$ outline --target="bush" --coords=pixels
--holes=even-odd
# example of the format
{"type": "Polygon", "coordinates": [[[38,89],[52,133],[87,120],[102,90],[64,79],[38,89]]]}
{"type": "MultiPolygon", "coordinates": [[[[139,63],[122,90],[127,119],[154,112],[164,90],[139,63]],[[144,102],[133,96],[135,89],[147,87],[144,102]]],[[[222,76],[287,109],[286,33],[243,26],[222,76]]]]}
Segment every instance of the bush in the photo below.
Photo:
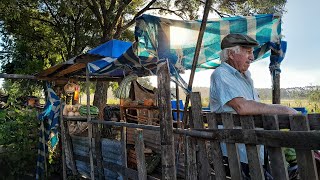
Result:
{"type": "Polygon", "coordinates": [[[7,177],[4,179],[20,177],[31,176],[35,174],[36,162],[37,151],[38,133],[38,122],[36,114],[36,111],[29,109],[19,110],[13,107],[1,112],[0,125],[0,145],[1,149],[0,154],[0,168],[1,166],[0,175],[2,177],[7,177]]]}

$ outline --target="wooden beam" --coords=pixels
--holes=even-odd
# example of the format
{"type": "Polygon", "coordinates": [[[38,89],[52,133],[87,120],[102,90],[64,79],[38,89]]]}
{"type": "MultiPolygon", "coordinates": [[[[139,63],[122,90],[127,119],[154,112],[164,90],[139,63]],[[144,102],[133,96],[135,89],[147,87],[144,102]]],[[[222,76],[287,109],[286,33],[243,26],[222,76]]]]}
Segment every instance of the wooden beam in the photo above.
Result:
{"type": "Polygon", "coordinates": [[[159,69],[157,74],[158,92],[158,100],[160,123],[161,148],[162,170],[162,179],[171,180],[176,180],[175,154],[174,147],[173,126],[171,106],[170,87],[170,75],[169,71],[168,62],[165,62],[158,65],[159,69]]]}
{"type": "Polygon", "coordinates": [[[95,179],[94,168],[94,164],[93,147],[93,136],[92,138],[93,132],[92,133],[93,127],[92,129],[93,124],[91,122],[90,103],[90,84],[89,75],[89,71],[86,67],[86,82],[87,100],[87,114],[88,130],[89,148],[90,167],[90,172],[91,180],[93,180],[95,179]]]}
{"type": "Polygon", "coordinates": [[[33,75],[17,74],[2,74],[1,72],[0,77],[0,78],[11,79],[26,79],[37,80],[37,77],[33,75]]]}
{"type": "Polygon", "coordinates": [[[60,77],[68,74],[74,73],[80,70],[83,70],[86,66],[86,64],[80,63],[76,63],[70,66],[65,69],[58,72],[53,75],[54,76],[60,77]]]}

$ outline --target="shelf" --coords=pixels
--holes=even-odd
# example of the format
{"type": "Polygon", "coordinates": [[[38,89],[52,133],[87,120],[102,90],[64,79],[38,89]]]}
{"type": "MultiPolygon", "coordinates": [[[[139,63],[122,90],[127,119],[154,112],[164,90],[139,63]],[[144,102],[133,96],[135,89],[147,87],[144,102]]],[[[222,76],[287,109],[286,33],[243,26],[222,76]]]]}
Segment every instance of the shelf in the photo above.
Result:
{"type": "MultiPolygon", "coordinates": [[[[87,122],[87,116],[63,116],[63,119],[66,121],[78,121],[87,122]]],[[[95,119],[97,117],[95,116],[91,116],[91,120],[95,119]]]]}
{"type": "Polygon", "coordinates": [[[124,106],[120,106],[120,108],[129,109],[159,109],[159,107],[155,106],[151,106],[137,105],[122,105],[124,106]]]}

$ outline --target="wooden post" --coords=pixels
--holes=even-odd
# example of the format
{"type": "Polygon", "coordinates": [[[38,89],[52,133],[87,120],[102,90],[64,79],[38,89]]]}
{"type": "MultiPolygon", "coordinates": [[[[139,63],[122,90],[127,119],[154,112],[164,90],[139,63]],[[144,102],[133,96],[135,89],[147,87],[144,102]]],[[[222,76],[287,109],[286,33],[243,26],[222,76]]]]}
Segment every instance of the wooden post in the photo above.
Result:
{"type": "Polygon", "coordinates": [[[93,180],[95,179],[94,170],[94,162],[93,151],[92,132],[93,134],[92,129],[91,117],[90,108],[90,86],[89,75],[89,71],[87,67],[86,68],[86,81],[87,99],[87,115],[88,131],[89,149],[90,167],[90,172],[91,180],[93,180]]]}
{"type": "Polygon", "coordinates": [[[101,148],[101,133],[99,128],[99,124],[97,123],[92,125],[93,127],[93,131],[95,135],[94,134],[95,146],[95,150],[97,165],[98,170],[98,174],[99,180],[105,179],[103,164],[103,160],[101,148]]]}
{"type": "MultiPolygon", "coordinates": [[[[197,139],[198,152],[197,155],[197,164],[199,175],[199,179],[210,179],[210,167],[207,154],[206,147],[206,143],[205,141],[201,139],[197,139]]],[[[198,92],[192,92],[191,95],[191,102],[192,106],[191,117],[193,121],[194,127],[195,128],[200,129],[204,129],[204,123],[203,123],[201,111],[202,111],[201,98],[200,93],[198,92]]]]}
{"type": "Polygon", "coordinates": [[[135,133],[134,137],[135,141],[135,149],[137,162],[138,178],[140,180],[147,180],[147,173],[145,161],[145,156],[144,151],[145,147],[144,145],[143,130],[141,129],[135,129],[135,133]]]}
{"type": "Polygon", "coordinates": [[[158,96],[160,124],[161,148],[162,175],[162,180],[175,180],[176,178],[175,156],[174,149],[173,123],[172,118],[171,102],[170,91],[170,75],[169,71],[168,62],[165,62],[158,65],[159,68],[157,74],[157,80],[159,91],[158,96]]]}
{"type": "MultiPolygon", "coordinates": [[[[62,174],[63,172],[63,180],[66,180],[67,178],[66,168],[66,164],[65,147],[66,143],[65,142],[65,131],[63,116],[63,108],[62,108],[63,106],[61,102],[60,107],[60,125],[61,141],[61,147],[62,145],[61,149],[62,163],[63,170],[62,174]]],[[[41,127],[43,126],[43,122],[41,122],[41,127]]]]}
{"type": "MultiPolygon", "coordinates": [[[[258,145],[259,146],[252,144],[246,144],[246,149],[250,174],[251,179],[256,179],[263,180],[265,179],[262,166],[260,160],[260,146],[258,145]]],[[[242,129],[253,129],[255,128],[253,118],[252,116],[241,116],[240,119],[242,127],[242,129]]]]}
{"type": "MultiPolygon", "coordinates": [[[[243,179],[241,173],[241,168],[239,159],[238,148],[237,144],[226,143],[228,159],[230,171],[231,179],[235,179],[239,180],[243,179]]],[[[233,129],[234,125],[232,114],[228,113],[222,113],[221,116],[223,124],[225,129],[233,129]]]]}
{"type": "MultiPolygon", "coordinates": [[[[214,166],[215,176],[216,180],[225,180],[226,178],[226,174],[222,156],[223,156],[220,145],[220,143],[216,141],[211,141],[210,144],[212,152],[213,166],[214,166]]],[[[208,113],[207,116],[207,121],[210,129],[218,129],[216,118],[216,114],[214,113],[208,113]]]]}
{"type": "Polygon", "coordinates": [[[272,93],[272,103],[274,104],[278,104],[282,103],[280,101],[281,98],[280,97],[280,73],[275,73],[274,77],[273,78],[272,93]]]}
{"type": "MultiPolygon", "coordinates": [[[[315,161],[314,155],[312,150],[308,150],[296,149],[296,156],[298,165],[298,169],[300,177],[300,179],[306,179],[318,180],[318,174],[315,161]]],[[[310,131],[308,119],[303,115],[295,115],[290,117],[290,124],[291,130],[296,131],[310,131]]]]}
{"type": "Polygon", "coordinates": [[[193,180],[197,179],[198,175],[197,171],[196,154],[196,144],[195,139],[189,136],[186,136],[185,139],[185,179],[188,180],[193,180]]]}
{"type": "MultiPolygon", "coordinates": [[[[128,129],[124,126],[121,126],[121,138],[122,154],[122,163],[124,164],[122,164],[126,169],[127,167],[127,156],[126,141],[126,129],[128,129]]],[[[127,177],[126,173],[123,174],[123,179],[127,180],[125,179],[127,179],[127,177]]],[[[120,120],[120,122],[125,122],[124,120],[120,120]]],[[[123,171],[125,172],[127,171],[123,171]]]]}
{"type": "MultiPolygon", "coordinates": [[[[265,148],[268,152],[270,159],[271,173],[274,179],[282,179],[287,180],[289,179],[287,169],[285,162],[285,157],[283,152],[281,148],[269,147],[265,148]]],[[[267,130],[279,130],[278,116],[276,115],[267,115],[263,116],[263,121],[264,129],[267,130]]]]}
{"type": "Polygon", "coordinates": [[[180,128],[181,128],[180,113],[180,105],[179,100],[180,102],[179,93],[179,87],[177,82],[176,84],[176,100],[177,104],[176,102],[177,113],[177,117],[176,115],[177,119],[177,127],[180,128]]]}

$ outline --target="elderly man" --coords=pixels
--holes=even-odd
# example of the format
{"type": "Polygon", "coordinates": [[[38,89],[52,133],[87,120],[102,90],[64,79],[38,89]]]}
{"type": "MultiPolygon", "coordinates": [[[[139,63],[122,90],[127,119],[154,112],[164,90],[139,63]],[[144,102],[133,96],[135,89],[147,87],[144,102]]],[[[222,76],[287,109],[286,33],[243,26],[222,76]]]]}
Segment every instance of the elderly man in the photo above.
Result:
{"type": "MultiPolygon", "coordinates": [[[[211,74],[210,95],[210,111],[217,113],[224,113],[222,112],[236,113],[242,115],[271,114],[296,114],[297,111],[289,107],[277,104],[265,104],[259,102],[259,97],[256,90],[254,88],[250,73],[248,69],[251,63],[254,59],[253,48],[259,45],[257,41],[247,35],[237,34],[229,34],[222,40],[221,45],[222,52],[220,53],[221,65],[211,74]]],[[[248,160],[246,154],[246,149],[244,144],[239,144],[238,149],[240,158],[240,162],[242,162],[242,167],[244,179],[249,176],[248,167],[248,160]]],[[[225,143],[221,143],[222,154],[227,157],[226,147],[225,143]]],[[[260,148],[260,158],[262,165],[264,160],[264,153],[262,145],[260,148]]],[[[219,128],[223,128],[221,125],[219,128]]]]}
{"type": "Polygon", "coordinates": [[[268,104],[260,103],[257,92],[254,88],[252,79],[248,70],[251,63],[254,59],[253,52],[253,48],[259,45],[257,41],[247,35],[237,34],[229,34],[222,40],[221,45],[222,52],[220,53],[221,65],[211,74],[210,95],[210,109],[212,112],[219,113],[225,112],[236,113],[242,115],[269,114],[296,114],[297,111],[289,107],[276,104],[268,104]]]}

